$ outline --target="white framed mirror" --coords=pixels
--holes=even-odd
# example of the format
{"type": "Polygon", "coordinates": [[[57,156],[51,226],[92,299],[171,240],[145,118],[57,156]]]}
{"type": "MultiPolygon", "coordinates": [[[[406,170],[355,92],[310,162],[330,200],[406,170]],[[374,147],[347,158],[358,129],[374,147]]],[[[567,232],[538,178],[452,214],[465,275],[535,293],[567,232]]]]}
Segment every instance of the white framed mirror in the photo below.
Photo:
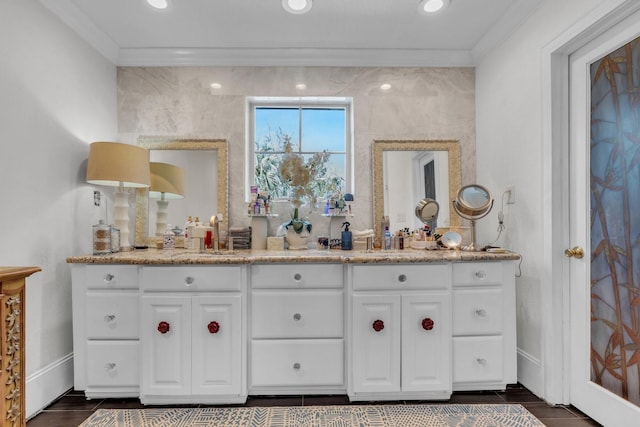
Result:
{"type": "Polygon", "coordinates": [[[380,237],[380,221],[383,216],[388,216],[391,230],[407,227],[413,229],[422,225],[414,213],[416,203],[425,198],[435,199],[441,208],[438,217],[438,228],[460,227],[460,217],[451,214],[450,205],[461,185],[460,156],[460,147],[458,141],[428,140],[421,141],[411,140],[396,140],[390,141],[376,140],[373,144],[372,152],[373,170],[373,222],[377,241],[380,237]]]}
{"type": "MultiPolygon", "coordinates": [[[[202,139],[177,139],[162,137],[141,136],[138,140],[138,145],[150,150],[150,161],[168,163],[181,167],[184,171],[185,191],[184,199],[169,203],[167,222],[182,229],[188,215],[199,216],[201,220],[207,222],[211,215],[221,214],[223,222],[228,222],[228,149],[226,140],[202,139]]],[[[146,246],[153,245],[155,231],[156,207],[153,199],[149,199],[147,189],[139,189],[136,193],[136,223],[135,238],[136,246],[146,246]]]]}

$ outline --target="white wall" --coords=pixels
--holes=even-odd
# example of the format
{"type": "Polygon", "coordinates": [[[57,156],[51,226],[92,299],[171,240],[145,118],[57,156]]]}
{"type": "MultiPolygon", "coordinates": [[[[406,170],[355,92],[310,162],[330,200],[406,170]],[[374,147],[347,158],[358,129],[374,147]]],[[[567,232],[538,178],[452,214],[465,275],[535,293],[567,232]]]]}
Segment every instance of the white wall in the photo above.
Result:
{"type": "MultiPolygon", "coordinates": [[[[497,214],[501,209],[501,196],[507,185],[514,185],[516,204],[504,206],[506,229],[498,243],[523,254],[522,276],[517,279],[518,346],[521,353],[521,364],[535,366],[541,364],[542,350],[541,317],[550,314],[550,307],[541,307],[540,278],[544,268],[542,251],[541,206],[546,195],[542,193],[542,107],[543,82],[542,52],[543,48],[600,4],[598,0],[544,0],[536,11],[507,41],[482,59],[476,68],[477,154],[477,182],[487,186],[494,194],[496,205],[489,216],[478,222],[478,241],[489,242],[496,239],[497,214]]],[[[519,369],[519,380],[537,394],[541,394],[541,371],[532,375],[519,369]]]]}
{"type": "Polygon", "coordinates": [[[39,266],[43,270],[27,280],[26,333],[27,415],[31,415],[72,385],[69,367],[72,345],[70,268],[65,261],[66,256],[91,252],[91,227],[101,215],[100,208],[93,207],[93,188],[83,183],[89,143],[96,140],[113,140],[116,136],[116,68],[98,54],[35,0],[0,1],[0,56],[0,195],[1,199],[0,220],[2,231],[0,250],[0,266],[39,266]],[[44,388],[40,381],[51,374],[58,379],[44,388]]]}

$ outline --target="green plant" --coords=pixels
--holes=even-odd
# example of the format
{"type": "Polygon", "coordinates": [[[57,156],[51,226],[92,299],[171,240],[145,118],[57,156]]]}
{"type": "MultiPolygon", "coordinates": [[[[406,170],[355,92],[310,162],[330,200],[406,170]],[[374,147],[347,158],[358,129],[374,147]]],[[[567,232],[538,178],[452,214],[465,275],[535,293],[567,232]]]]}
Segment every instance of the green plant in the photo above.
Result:
{"type": "Polygon", "coordinates": [[[305,219],[299,218],[298,213],[298,208],[296,207],[290,221],[284,225],[287,230],[291,227],[295,232],[299,234],[305,229],[306,229],[308,233],[311,233],[312,227],[311,223],[305,219]]]}

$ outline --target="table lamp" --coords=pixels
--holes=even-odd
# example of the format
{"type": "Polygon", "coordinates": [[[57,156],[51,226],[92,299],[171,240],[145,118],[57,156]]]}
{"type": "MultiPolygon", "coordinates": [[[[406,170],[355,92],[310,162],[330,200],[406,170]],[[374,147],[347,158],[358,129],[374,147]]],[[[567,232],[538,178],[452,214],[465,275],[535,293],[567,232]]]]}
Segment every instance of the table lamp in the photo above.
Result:
{"type": "Polygon", "coordinates": [[[120,231],[121,251],[133,250],[129,239],[129,192],[124,188],[142,188],[150,186],[149,151],[144,148],[128,144],[113,142],[95,142],[90,145],[90,150],[88,159],[86,181],[91,184],[118,187],[115,192],[114,215],[114,224],[120,231]]]}
{"type": "Polygon", "coordinates": [[[156,236],[162,236],[165,230],[167,222],[167,214],[168,200],[184,199],[184,176],[183,169],[174,165],[166,163],[150,162],[151,184],[149,191],[149,198],[157,199],[157,205],[156,236]]]}

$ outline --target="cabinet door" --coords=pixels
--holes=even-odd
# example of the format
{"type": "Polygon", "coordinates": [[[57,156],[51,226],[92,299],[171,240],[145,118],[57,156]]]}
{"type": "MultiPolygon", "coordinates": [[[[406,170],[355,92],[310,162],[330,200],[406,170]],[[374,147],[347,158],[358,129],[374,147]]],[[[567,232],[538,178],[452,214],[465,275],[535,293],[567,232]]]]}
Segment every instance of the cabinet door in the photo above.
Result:
{"type": "Polygon", "coordinates": [[[192,331],[193,337],[192,360],[192,394],[240,394],[242,377],[241,372],[242,359],[241,354],[241,295],[233,296],[212,296],[194,297],[192,301],[192,331]]]}
{"type": "Polygon", "coordinates": [[[450,301],[450,296],[446,293],[432,293],[416,295],[403,295],[402,300],[402,391],[451,391],[451,343],[450,336],[452,327],[450,301]]]}
{"type": "Polygon", "coordinates": [[[167,296],[143,296],[142,301],[142,317],[143,323],[141,327],[142,353],[142,395],[183,395],[191,393],[191,336],[190,329],[191,307],[191,297],[167,296]]]}
{"type": "Polygon", "coordinates": [[[399,295],[353,295],[352,355],[353,387],[354,392],[385,392],[400,391],[400,335],[401,331],[400,306],[401,300],[399,295]]]}

